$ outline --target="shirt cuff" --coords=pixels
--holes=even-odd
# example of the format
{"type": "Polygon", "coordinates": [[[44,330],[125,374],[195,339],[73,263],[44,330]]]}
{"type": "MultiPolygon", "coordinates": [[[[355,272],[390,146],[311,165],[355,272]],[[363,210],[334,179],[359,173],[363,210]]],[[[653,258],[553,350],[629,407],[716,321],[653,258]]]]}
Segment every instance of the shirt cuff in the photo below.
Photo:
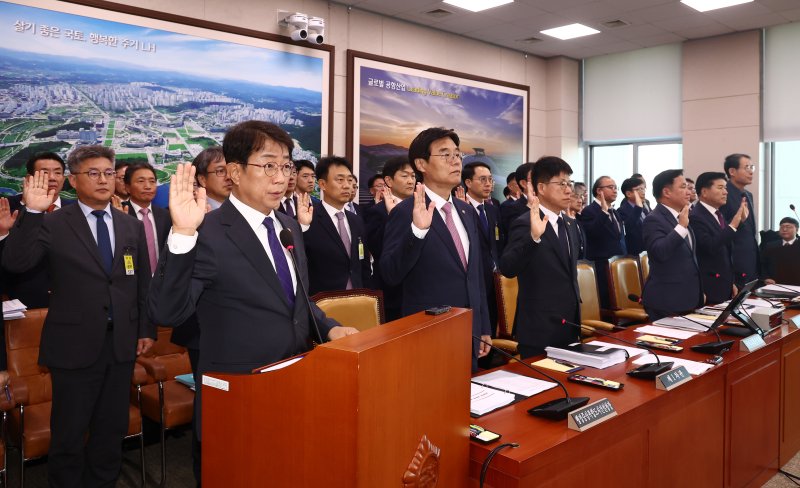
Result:
{"type": "Polygon", "coordinates": [[[737,230],[738,229],[730,224],[727,226],[730,227],[735,233],[737,230]]]}
{"type": "Polygon", "coordinates": [[[171,229],[167,241],[169,251],[173,254],[184,254],[189,252],[195,247],[198,236],[197,231],[191,236],[173,233],[171,229]]]}
{"type": "Polygon", "coordinates": [[[305,232],[309,230],[310,226],[311,225],[301,224],[300,223],[301,231],[304,232],[305,232]]]}
{"type": "Polygon", "coordinates": [[[4,240],[7,236],[8,238],[9,233],[5,233],[7,234],[0,236],[0,241],[4,240]]]}
{"type": "Polygon", "coordinates": [[[413,221],[411,225],[412,233],[419,239],[424,239],[430,229],[420,229],[413,224],[413,221]]]}
{"type": "Polygon", "coordinates": [[[686,238],[686,237],[689,233],[688,229],[680,224],[677,224],[674,228],[674,229],[682,238],[686,238]]]}

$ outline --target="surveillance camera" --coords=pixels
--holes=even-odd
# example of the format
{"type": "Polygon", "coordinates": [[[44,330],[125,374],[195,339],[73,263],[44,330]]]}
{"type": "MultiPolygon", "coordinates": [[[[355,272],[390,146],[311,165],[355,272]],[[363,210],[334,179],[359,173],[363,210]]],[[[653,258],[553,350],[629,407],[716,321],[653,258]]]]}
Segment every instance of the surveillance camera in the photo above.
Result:
{"type": "Polygon", "coordinates": [[[308,31],[304,29],[296,29],[298,30],[294,30],[291,34],[291,39],[295,41],[300,41],[307,40],[308,36],[308,31]]]}
{"type": "Polygon", "coordinates": [[[296,28],[296,30],[306,30],[308,27],[308,16],[302,13],[296,12],[285,17],[283,21],[287,24],[296,28]]]}
{"type": "Polygon", "coordinates": [[[325,20],[320,17],[308,17],[308,27],[309,33],[308,42],[315,44],[322,44],[324,40],[325,20]]]}

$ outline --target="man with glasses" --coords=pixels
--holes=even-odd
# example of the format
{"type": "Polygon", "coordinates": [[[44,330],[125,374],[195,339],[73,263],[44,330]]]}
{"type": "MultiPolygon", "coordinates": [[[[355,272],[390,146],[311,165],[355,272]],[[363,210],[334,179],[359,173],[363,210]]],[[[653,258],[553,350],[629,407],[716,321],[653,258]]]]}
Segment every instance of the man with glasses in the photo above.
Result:
{"type": "Polygon", "coordinates": [[[594,183],[592,187],[593,202],[584,208],[579,217],[586,234],[587,247],[586,252],[587,259],[594,260],[598,284],[600,301],[603,308],[610,308],[610,300],[608,286],[608,258],[618,255],[626,255],[626,250],[622,218],[613,206],[618,194],[618,188],[614,180],[607,176],[601,176],[594,183]]]}
{"type": "Polygon", "coordinates": [[[536,161],[527,189],[527,198],[531,206],[529,212],[515,220],[511,227],[507,246],[500,260],[500,269],[504,276],[518,279],[519,290],[514,328],[521,358],[542,354],[547,346],[562,347],[579,340],[578,332],[574,327],[563,325],[563,320],[580,323],[580,313],[576,261],[579,250],[578,236],[573,225],[563,215],[571,203],[572,183],[569,178],[572,173],[571,167],[563,160],[557,157],[547,156],[536,161]]]}
{"type": "Polygon", "coordinates": [[[110,205],[115,186],[114,153],[110,148],[95,145],[78,147],[68,156],[69,180],[78,195],[78,202],[52,214],[44,214],[53,200],[53,190],[49,189],[44,171],[25,179],[23,194],[26,206],[6,240],[2,266],[14,272],[24,272],[43,260],[49,264],[52,293],[39,347],[39,363],[49,369],[52,382],[51,437],[47,466],[49,486],[70,487],[114,486],[119,475],[122,458],[122,441],[128,431],[130,383],[136,356],[146,352],[153,344],[156,329],[147,318],[145,302],[151,274],[145,234],[142,223],[110,205]]]}
{"type": "MultiPolygon", "coordinates": [[[[461,183],[462,155],[458,147],[460,139],[454,131],[439,127],[425,129],[415,137],[409,148],[409,161],[414,163],[418,173],[422,175],[423,182],[417,184],[413,197],[399,203],[390,213],[385,233],[383,253],[380,260],[381,272],[385,282],[390,285],[402,285],[403,293],[402,314],[406,316],[433,307],[445,305],[472,309],[472,334],[491,342],[491,328],[486,305],[478,224],[475,212],[464,202],[451,196],[451,190],[461,183]]],[[[490,347],[473,339],[472,369],[477,371],[477,359],[486,355],[490,347]]]]}
{"type": "Polygon", "coordinates": [[[227,165],[224,157],[222,148],[218,146],[214,146],[205,149],[198,154],[191,164],[196,167],[196,180],[198,187],[204,188],[206,192],[207,203],[212,211],[218,209],[230,194],[232,185],[227,172],[227,165]]]}
{"type": "Polygon", "coordinates": [[[582,211],[585,205],[587,194],[587,189],[585,184],[581,182],[573,182],[573,189],[570,200],[570,205],[565,212],[565,218],[569,223],[574,223],[576,232],[578,236],[579,250],[577,258],[579,260],[586,259],[586,240],[585,233],[579,220],[578,216],[582,211]]]}
{"type": "Polygon", "coordinates": [[[758,246],[756,238],[756,227],[754,202],[752,193],[745,188],[753,182],[755,166],[747,154],[731,154],[725,158],[724,170],[728,180],[727,184],[728,196],[727,201],[720,209],[725,219],[730,222],[738,211],[742,201],[745,201],[748,208],[748,216],[739,227],[733,242],[733,266],[737,286],[740,288],[745,284],[760,277],[760,262],[758,246]]]}
{"type": "Polygon", "coordinates": [[[637,255],[645,249],[644,241],[642,235],[642,224],[645,218],[649,213],[644,207],[645,185],[644,181],[638,178],[631,177],[623,181],[621,189],[625,198],[620,205],[618,210],[619,216],[623,223],[625,240],[627,250],[628,254],[637,255]]]}
{"type": "Polygon", "coordinates": [[[366,236],[364,223],[361,217],[346,209],[352,194],[357,191],[351,164],[344,158],[333,156],[321,158],[316,167],[316,176],[322,191],[322,201],[313,205],[313,221],[303,235],[308,263],[310,295],[325,291],[349,290],[355,288],[369,288],[371,284],[370,258],[366,243],[366,236]]]}

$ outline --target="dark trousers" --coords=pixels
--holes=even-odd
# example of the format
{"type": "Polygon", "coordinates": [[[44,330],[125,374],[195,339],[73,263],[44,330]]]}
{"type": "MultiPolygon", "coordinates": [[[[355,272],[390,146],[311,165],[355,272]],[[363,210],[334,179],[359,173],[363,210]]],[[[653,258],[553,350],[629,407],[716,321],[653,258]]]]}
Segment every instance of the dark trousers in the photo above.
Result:
{"type": "MultiPolygon", "coordinates": [[[[197,409],[200,407],[197,404],[197,395],[195,395],[194,406],[194,413],[192,420],[192,450],[193,472],[198,485],[201,483],[201,444],[197,434],[198,433],[197,424],[197,409]]],[[[197,367],[199,359],[199,349],[187,348],[194,380],[195,384],[195,390],[198,391],[202,388],[201,381],[201,375],[198,374],[197,367]]]]}
{"type": "Polygon", "coordinates": [[[108,331],[99,359],[88,368],[72,369],[50,368],[52,381],[51,442],[48,457],[48,479],[50,487],[114,487],[120,472],[122,459],[122,442],[128,431],[129,423],[130,386],[134,361],[118,362],[114,356],[113,347],[113,331],[108,331]]]}
{"type": "Polygon", "coordinates": [[[595,266],[596,278],[598,286],[599,300],[602,309],[611,309],[611,301],[610,294],[611,292],[609,280],[610,279],[609,272],[609,266],[608,259],[599,259],[594,261],[595,266]]]}

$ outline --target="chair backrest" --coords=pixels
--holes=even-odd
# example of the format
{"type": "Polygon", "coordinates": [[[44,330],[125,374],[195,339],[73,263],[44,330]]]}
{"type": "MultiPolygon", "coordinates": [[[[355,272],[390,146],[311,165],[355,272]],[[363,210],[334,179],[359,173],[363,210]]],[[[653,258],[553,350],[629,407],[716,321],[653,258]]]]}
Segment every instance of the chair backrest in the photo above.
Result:
{"type": "Polygon", "coordinates": [[[639,263],[637,257],[631,256],[614,256],[609,259],[609,292],[612,307],[617,309],[634,308],[643,308],[641,304],[628,298],[629,295],[635,295],[641,297],[642,291],[641,278],[639,270],[639,263]]]}
{"type": "Polygon", "coordinates": [[[496,299],[498,311],[497,338],[513,339],[513,328],[517,305],[518,289],[518,283],[517,278],[508,278],[496,271],[494,275],[496,299]]]}
{"type": "Polygon", "coordinates": [[[30,309],[25,312],[25,318],[5,321],[7,360],[8,371],[13,383],[13,377],[24,378],[28,391],[28,405],[46,402],[52,400],[52,389],[49,371],[45,367],[38,365],[39,347],[43,326],[48,310],[44,309],[30,309]]]}
{"type": "Polygon", "coordinates": [[[639,259],[641,272],[642,284],[646,283],[649,276],[650,267],[649,266],[649,259],[647,251],[642,251],[639,255],[639,259]]]}
{"type": "Polygon", "coordinates": [[[163,356],[174,354],[178,354],[186,352],[186,348],[177,345],[171,342],[171,336],[174,328],[166,327],[158,327],[157,329],[157,337],[151,349],[145,355],[146,357],[163,356]]]}
{"type": "Polygon", "coordinates": [[[582,320],[602,320],[600,310],[599,294],[595,268],[593,262],[584,260],[580,260],[577,264],[577,279],[579,287],[581,302],[581,316],[582,320]]]}
{"type": "Polygon", "coordinates": [[[325,314],[343,325],[356,328],[362,331],[385,323],[383,294],[381,290],[361,289],[353,289],[340,291],[322,292],[315,294],[312,299],[325,314]]]}

